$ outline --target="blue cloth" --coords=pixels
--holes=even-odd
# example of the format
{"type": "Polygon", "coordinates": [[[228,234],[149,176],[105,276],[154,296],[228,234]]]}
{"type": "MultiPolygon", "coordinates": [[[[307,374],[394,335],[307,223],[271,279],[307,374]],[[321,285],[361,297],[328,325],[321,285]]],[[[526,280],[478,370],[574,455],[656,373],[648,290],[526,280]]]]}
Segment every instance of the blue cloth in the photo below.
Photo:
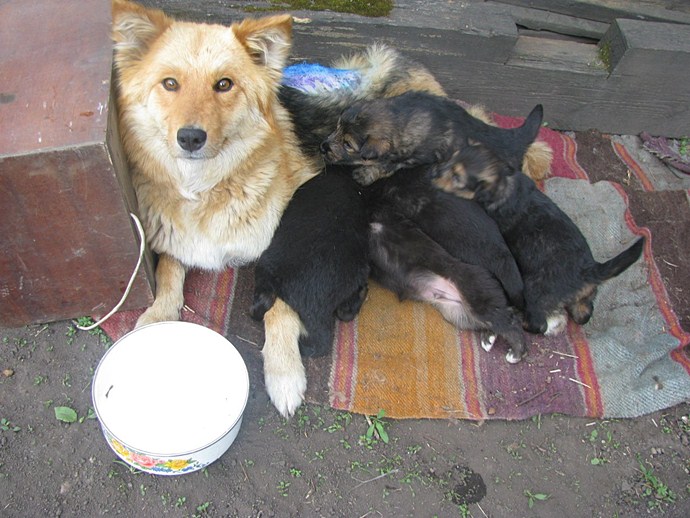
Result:
{"type": "Polygon", "coordinates": [[[339,69],[327,67],[317,64],[302,63],[285,67],[283,75],[283,84],[310,94],[315,94],[342,89],[352,90],[360,84],[361,78],[359,73],[355,70],[339,69]]]}

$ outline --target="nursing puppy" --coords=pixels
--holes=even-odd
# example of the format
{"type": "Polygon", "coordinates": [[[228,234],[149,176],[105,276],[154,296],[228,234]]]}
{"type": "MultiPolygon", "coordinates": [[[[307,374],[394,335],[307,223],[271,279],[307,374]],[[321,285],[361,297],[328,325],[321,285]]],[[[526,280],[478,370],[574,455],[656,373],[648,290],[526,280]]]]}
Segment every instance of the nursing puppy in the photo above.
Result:
{"type": "Polygon", "coordinates": [[[528,332],[554,335],[563,331],[567,322],[566,312],[576,324],[585,325],[591,318],[598,285],[620,274],[638,259],[643,249],[644,238],[640,238],[627,249],[608,261],[600,263],[594,259],[585,238],[572,220],[525,175],[497,159],[490,151],[480,146],[462,149],[447,163],[440,166],[435,184],[446,191],[478,202],[496,222],[522,273],[525,301],[523,325],[528,332]],[[483,154],[489,162],[494,158],[493,165],[483,168],[471,167],[476,153],[483,154]]]}
{"type": "MultiPolygon", "coordinates": [[[[388,176],[398,170],[418,165],[429,165],[446,161],[458,150],[479,143],[490,149],[495,157],[514,169],[520,169],[526,154],[534,142],[541,123],[540,111],[535,109],[520,128],[512,129],[497,128],[475,117],[455,102],[445,98],[423,92],[408,92],[392,98],[359,101],[343,111],[338,121],[336,130],[326,138],[321,147],[325,160],[330,163],[356,166],[356,178],[361,184],[367,185],[380,178],[388,176]]],[[[551,158],[549,152],[543,167],[547,168],[551,158]]],[[[479,159],[484,159],[478,155],[472,155],[479,159]]]]}
{"type": "Polygon", "coordinates": [[[370,220],[369,246],[372,268],[372,277],[385,287],[397,293],[400,299],[410,299],[430,303],[452,324],[459,328],[480,331],[481,345],[487,351],[492,348],[497,335],[505,338],[510,346],[506,358],[511,363],[519,362],[525,351],[525,341],[519,320],[509,307],[501,284],[486,268],[458,260],[410,220],[396,210],[394,204],[382,203],[373,208],[370,220]]]}
{"type": "Polygon", "coordinates": [[[298,313],[302,324],[300,339],[300,352],[306,356],[321,356],[330,352],[334,336],[335,317],[349,322],[357,315],[366,295],[369,270],[367,252],[367,236],[368,222],[360,189],[351,176],[332,167],[304,184],[296,191],[285,212],[269,246],[256,263],[254,302],[251,309],[252,317],[261,321],[279,297],[298,313]]]}
{"type": "Polygon", "coordinates": [[[421,231],[447,251],[453,258],[462,262],[481,266],[487,270],[498,280],[510,305],[520,310],[524,307],[523,284],[517,265],[496,224],[476,202],[463,199],[434,187],[430,177],[433,167],[419,166],[379,180],[365,189],[367,204],[373,212],[391,211],[413,222],[421,231]]]}
{"type": "MultiPolygon", "coordinates": [[[[374,44],[363,52],[339,59],[330,66],[341,71],[351,71],[356,73],[358,80],[351,83],[347,87],[330,90],[322,89],[315,93],[306,93],[295,88],[283,85],[280,91],[280,99],[291,113],[302,148],[311,156],[319,157],[320,146],[336,128],[338,120],[347,108],[350,114],[362,111],[360,104],[367,106],[369,101],[379,100],[386,105],[384,99],[407,94],[396,103],[404,112],[412,107],[414,96],[408,92],[420,92],[424,96],[446,97],[444,89],[424,66],[402,55],[396,50],[381,44],[374,44]]],[[[531,142],[520,155],[522,170],[535,179],[542,179],[548,176],[553,153],[546,142],[531,142]]],[[[358,180],[365,185],[389,173],[380,169],[380,165],[362,164],[357,167],[358,180]]],[[[467,107],[467,114],[489,125],[493,124],[490,114],[477,104],[467,107]]],[[[391,121],[387,128],[381,127],[381,131],[395,130],[396,121],[391,121]]],[[[379,114],[376,110],[377,102],[373,103],[371,116],[374,121],[379,114]]],[[[456,103],[447,100],[453,111],[459,107],[456,103]]]]}

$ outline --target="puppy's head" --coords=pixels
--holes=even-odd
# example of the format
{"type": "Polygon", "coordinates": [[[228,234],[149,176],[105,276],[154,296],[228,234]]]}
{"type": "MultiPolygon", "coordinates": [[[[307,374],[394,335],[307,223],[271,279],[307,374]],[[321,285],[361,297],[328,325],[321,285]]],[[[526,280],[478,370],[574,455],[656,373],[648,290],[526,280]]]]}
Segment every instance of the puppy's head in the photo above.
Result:
{"type": "Polygon", "coordinates": [[[473,142],[469,143],[453,153],[450,160],[436,165],[431,173],[434,177],[433,184],[445,191],[466,199],[475,199],[489,195],[494,197],[505,178],[511,175],[513,171],[484,146],[473,142]]]}
{"type": "Polygon", "coordinates": [[[379,100],[374,101],[360,101],[347,108],[340,116],[335,131],[325,139],[321,146],[321,150],[325,160],[329,163],[347,165],[370,165],[387,161],[393,146],[395,128],[393,122],[393,115],[386,103],[379,100]]]}
{"type": "Polygon", "coordinates": [[[118,77],[119,97],[124,139],[141,141],[161,157],[194,161],[211,159],[223,152],[237,152],[235,145],[246,147],[274,124],[272,111],[291,40],[291,18],[286,15],[253,20],[248,19],[229,27],[175,21],[160,11],[147,9],[130,2],[115,0],[113,4],[113,38],[115,42],[115,65],[118,77]]]}

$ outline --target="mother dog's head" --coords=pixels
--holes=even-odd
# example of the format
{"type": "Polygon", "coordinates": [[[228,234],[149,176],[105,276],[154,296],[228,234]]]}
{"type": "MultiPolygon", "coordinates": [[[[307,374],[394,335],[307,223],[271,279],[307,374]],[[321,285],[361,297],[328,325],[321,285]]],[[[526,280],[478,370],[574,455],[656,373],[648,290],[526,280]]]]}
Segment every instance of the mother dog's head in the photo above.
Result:
{"type": "Polygon", "coordinates": [[[229,141],[243,142],[243,150],[262,139],[261,130],[272,124],[273,106],[291,43],[291,17],[287,15],[272,16],[256,20],[248,19],[228,27],[220,25],[203,25],[173,20],[161,11],[149,9],[124,0],[113,0],[113,38],[115,42],[115,65],[118,76],[120,105],[126,107],[127,128],[132,134],[123,134],[123,139],[139,139],[157,147],[158,156],[194,161],[215,158],[217,154],[230,151],[229,141]]]}

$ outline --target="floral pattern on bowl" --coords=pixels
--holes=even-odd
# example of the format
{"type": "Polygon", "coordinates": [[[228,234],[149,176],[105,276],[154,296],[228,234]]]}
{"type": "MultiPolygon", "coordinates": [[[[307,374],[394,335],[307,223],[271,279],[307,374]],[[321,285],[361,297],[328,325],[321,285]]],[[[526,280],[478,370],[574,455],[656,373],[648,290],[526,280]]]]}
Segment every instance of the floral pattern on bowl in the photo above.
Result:
{"type": "Polygon", "coordinates": [[[192,458],[158,458],[143,454],[129,449],[116,439],[108,435],[107,439],[111,447],[115,452],[119,456],[127,463],[136,468],[146,472],[158,474],[167,474],[172,475],[185,473],[201,469],[208,464],[200,462],[192,458]]]}

